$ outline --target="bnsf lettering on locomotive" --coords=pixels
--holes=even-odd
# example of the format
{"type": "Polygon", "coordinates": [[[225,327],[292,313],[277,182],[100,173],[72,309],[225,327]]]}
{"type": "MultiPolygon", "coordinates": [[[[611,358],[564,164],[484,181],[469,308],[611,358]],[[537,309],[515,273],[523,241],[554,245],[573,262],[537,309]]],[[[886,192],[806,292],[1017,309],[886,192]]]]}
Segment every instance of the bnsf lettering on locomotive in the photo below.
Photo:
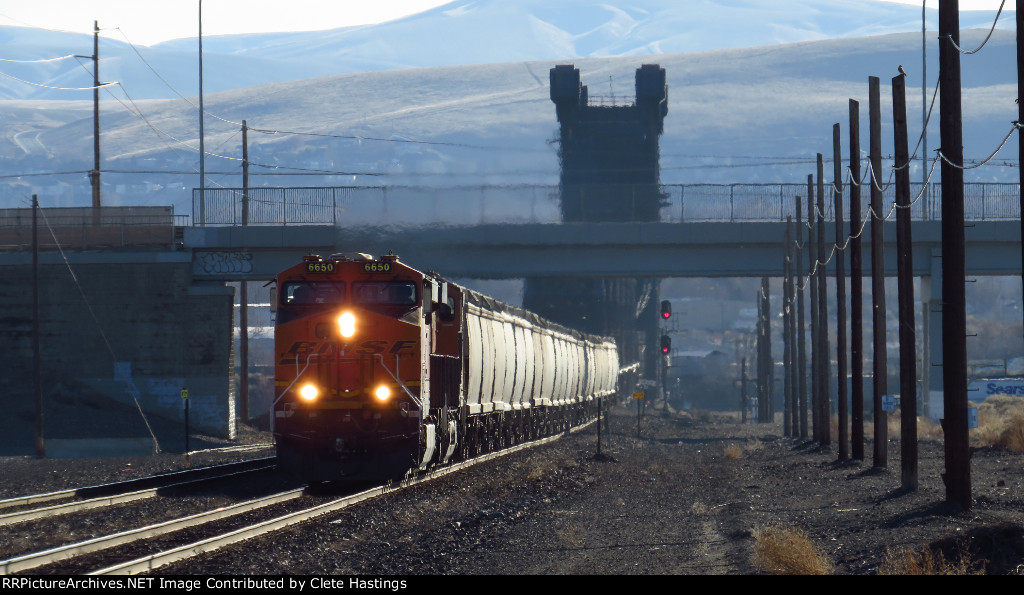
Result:
{"type": "Polygon", "coordinates": [[[391,263],[384,263],[373,262],[369,263],[363,263],[363,272],[390,272],[391,268],[391,263]]]}
{"type": "Polygon", "coordinates": [[[296,341],[286,353],[286,356],[302,358],[314,352],[318,342],[314,341],[296,341]]]}
{"type": "Polygon", "coordinates": [[[411,350],[415,346],[417,342],[413,340],[400,340],[395,342],[391,349],[389,351],[390,354],[397,354],[404,349],[411,350]]]}
{"type": "Polygon", "coordinates": [[[294,362],[297,357],[301,361],[311,354],[315,354],[321,357],[351,353],[362,355],[385,354],[396,355],[405,352],[412,352],[417,344],[416,340],[398,340],[388,349],[389,342],[385,340],[368,340],[358,344],[356,351],[351,351],[354,346],[351,342],[340,343],[336,341],[319,342],[315,341],[295,341],[281,359],[280,365],[286,365],[294,362]]]}
{"type": "Polygon", "coordinates": [[[386,340],[370,340],[362,343],[356,353],[367,355],[372,354],[384,353],[388,343],[386,340]]]}

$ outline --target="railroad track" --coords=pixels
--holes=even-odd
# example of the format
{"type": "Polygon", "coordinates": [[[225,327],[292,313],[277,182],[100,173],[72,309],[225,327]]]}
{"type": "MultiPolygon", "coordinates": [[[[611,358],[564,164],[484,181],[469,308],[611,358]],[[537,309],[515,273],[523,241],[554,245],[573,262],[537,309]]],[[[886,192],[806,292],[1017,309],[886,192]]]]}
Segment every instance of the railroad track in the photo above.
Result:
{"type": "Polygon", "coordinates": [[[190,516],[0,561],[0,574],[10,574],[35,569],[40,573],[110,575],[143,573],[245,540],[265,535],[324,515],[343,510],[357,503],[443,476],[476,464],[559,439],[560,434],[509,448],[498,452],[485,454],[393,484],[375,487],[337,497],[327,498],[308,494],[302,489],[291,490],[190,516]]]}
{"type": "Polygon", "coordinates": [[[273,457],[262,458],[147,477],[100,485],[8,499],[0,502],[0,509],[17,508],[17,511],[0,514],[0,526],[3,526],[116,505],[154,497],[162,490],[184,489],[206,482],[225,479],[251,473],[269,470],[276,467],[273,457]],[[39,507],[34,505],[71,498],[85,498],[70,502],[39,507]]]}
{"type": "Polygon", "coordinates": [[[257,468],[264,468],[275,464],[275,457],[261,458],[184,470],[110,483],[0,500],[0,509],[22,508],[48,502],[78,498],[89,499],[121,495],[151,488],[160,488],[192,481],[208,479],[257,468]]]}

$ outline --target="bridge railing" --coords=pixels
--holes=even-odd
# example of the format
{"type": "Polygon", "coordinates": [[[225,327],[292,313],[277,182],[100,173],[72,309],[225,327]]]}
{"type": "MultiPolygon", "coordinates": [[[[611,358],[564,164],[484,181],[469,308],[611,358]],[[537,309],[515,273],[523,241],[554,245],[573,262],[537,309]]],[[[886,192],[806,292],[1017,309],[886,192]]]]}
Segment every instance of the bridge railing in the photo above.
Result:
{"type": "MultiPolygon", "coordinates": [[[[48,207],[38,209],[37,226],[37,240],[40,247],[51,248],[170,246],[175,239],[175,231],[181,220],[171,206],[104,206],[99,208],[85,207],[48,207]]],[[[0,209],[0,251],[32,249],[32,208],[27,208],[0,209]]]]}
{"type": "MultiPolygon", "coordinates": [[[[560,186],[523,184],[446,187],[404,186],[272,187],[249,188],[247,199],[240,188],[193,189],[192,225],[269,225],[318,224],[343,226],[378,225],[423,225],[427,224],[470,225],[490,223],[556,223],[561,221],[560,186]]],[[[800,195],[803,218],[807,220],[807,184],[690,184],[574,186],[574,196],[582,198],[575,207],[581,220],[608,220],[612,210],[618,220],[652,220],[651,214],[655,209],[661,222],[735,222],[784,221],[788,215],[796,219],[796,197],[800,195]]],[[[1020,212],[1020,185],[1015,183],[966,183],[964,187],[965,219],[973,221],[1018,219],[1020,212]]],[[[912,213],[913,220],[936,220],[941,218],[941,183],[911,183],[912,213]]],[[[891,183],[883,191],[883,214],[891,216],[896,190],[891,183]]],[[[826,220],[834,220],[830,185],[826,184],[826,220]]],[[[870,202],[870,187],[861,187],[862,220],[870,202]]],[[[844,188],[845,220],[849,220],[849,185],[844,188]]]]}

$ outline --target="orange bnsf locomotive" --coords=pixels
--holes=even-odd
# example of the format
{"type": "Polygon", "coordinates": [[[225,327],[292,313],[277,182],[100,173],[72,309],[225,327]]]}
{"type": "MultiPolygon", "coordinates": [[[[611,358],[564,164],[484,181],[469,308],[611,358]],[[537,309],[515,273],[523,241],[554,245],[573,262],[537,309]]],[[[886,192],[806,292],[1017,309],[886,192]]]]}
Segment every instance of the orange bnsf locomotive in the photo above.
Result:
{"type": "Polygon", "coordinates": [[[585,335],[405,265],[391,254],[376,260],[366,254],[337,254],[325,259],[312,255],[278,275],[272,304],[275,309],[275,394],[271,414],[279,466],[311,481],[397,479],[403,475],[560,432],[597,416],[597,398],[615,393],[619,359],[612,339],[585,335]]]}

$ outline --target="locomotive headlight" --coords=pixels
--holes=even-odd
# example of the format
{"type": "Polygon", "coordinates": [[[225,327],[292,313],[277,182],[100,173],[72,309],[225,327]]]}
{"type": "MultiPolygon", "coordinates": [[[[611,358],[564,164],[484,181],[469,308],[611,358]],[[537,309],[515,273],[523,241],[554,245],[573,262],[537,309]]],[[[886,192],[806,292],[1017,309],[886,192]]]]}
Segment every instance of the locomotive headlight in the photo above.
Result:
{"type": "Polygon", "coordinates": [[[377,399],[382,402],[387,401],[390,397],[390,388],[384,385],[380,385],[375,391],[374,394],[377,399]]]}
{"type": "Polygon", "coordinates": [[[342,337],[347,338],[351,338],[355,333],[355,327],[356,323],[355,316],[350,312],[345,312],[339,316],[338,321],[339,331],[342,337]]]}
{"type": "Polygon", "coordinates": [[[299,392],[300,396],[305,400],[310,402],[316,399],[319,392],[316,386],[312,384],[306,384],[301,387],[299,392]]]}

